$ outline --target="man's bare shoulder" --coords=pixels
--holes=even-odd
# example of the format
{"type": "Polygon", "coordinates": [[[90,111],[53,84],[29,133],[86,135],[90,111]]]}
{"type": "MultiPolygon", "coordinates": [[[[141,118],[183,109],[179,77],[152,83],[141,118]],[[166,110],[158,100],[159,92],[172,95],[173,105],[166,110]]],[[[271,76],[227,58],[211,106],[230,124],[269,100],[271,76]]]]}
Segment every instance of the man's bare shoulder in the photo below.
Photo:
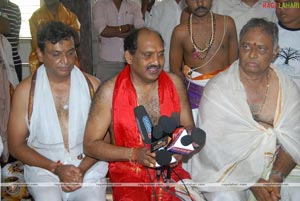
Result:
{"type": "Polygon", "coordinates": [[[18,93],[19,94],[28,94],[30,90],[31,85],[32,75],[28,77],[21,81],[17,86],[14,92],[14,94],[18,93]]]}
{"type": "Polygon", "coordinates": [[[27,106],[28,104],[30,92],[32,76],[29,76],[18,84],[13,94],[13,102],[15,102],[17,104],[27,106]]]}
{"type": "Polygon", "coordinates": [[[179,24],[174,28],[173,33],[173,35],[177,37],[175,38],[182,38],[187,37],[185,36],[189,33],[188,28],[188,24],[179,24]]]}
{"type": "Polygon", "coordinates": [[[171,72],[167,72],[167,73],[173,82],[177,89],[177,90],[182,88],[184,85],[182,78],[181,78],[177,75],[171,72]]]}
{"type": "Polygon", "coordinates": [[[97,100],[106,102],[106,101],[110,102],[112,99],[112,97],[116,80],[116,78],[111,78],[113,79],[107,80],[105,81],[101,83],[101,84],[96,92],[95,97],[97,100]]]}
{"type": "Polygon", "coordinates": [[[222,22],[223,25],[225,21],[226,22],[227,32],[228,34],[228,31],[235,31],[236,33],[235,23],[232,17],[227,15],[223,15],[214,13],[214,14],[216,17],[216,21],[218,22],[222,22]]]}
{"type": "Polygon", "coordinates": [[[97,90],[97,89],[101,83],[101,81],[96,77],[87,73],[84,73],[92,84],[95,90],[97,90]]]}

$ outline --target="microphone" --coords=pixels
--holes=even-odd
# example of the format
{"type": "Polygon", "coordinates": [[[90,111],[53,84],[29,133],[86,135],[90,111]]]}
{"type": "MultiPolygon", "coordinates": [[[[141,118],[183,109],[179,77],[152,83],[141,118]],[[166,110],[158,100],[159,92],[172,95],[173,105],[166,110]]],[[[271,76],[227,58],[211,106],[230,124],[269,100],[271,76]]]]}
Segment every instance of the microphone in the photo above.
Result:
{"type": "Polygon", "coordinates": [[[170,143],[172,138],[167,135],[164,132],[161,126],[159,124],[155,126],[154,126],[152,130],[153,130],[151,140],[151,152],[154,152],[165,147],[170,143]]]}
{"type": "Polygon", "coordinates": [[[151,146],[151,152],[153,152],[162,148],[163,148],[167,147],[170,143],[172,139],[172,134],[175,129],[176,129],[177,125],[176,120],[173,118],[172,117],[170,118],[166,116],[161,116],[159,119],[158,123],[159,124],[153,127],[151,141],[152,141],[151,146]]]}
{"type": "Polygon", "coordinates": [[[176,119],[172,117],[162,116],[159,118],[158,125],[160,125],[163,131],[168,134],[172,134],[174,131],[179,125],[177,123],[176,119]]]}
{"type": "Polygon", "coordinates": [[[206,140],[206,132],[203,130],[199,128],[195,127],[193,128],[192,129],[191,136],[193,144],[192,142],[192,144],[195,150],[196,149],[202,149],[204,147],[206,140]]]}
{"type": "Polygon", "coordinates": [[[185,129],[181,127],[175,130],[173,136],[172,143],[169,145],[167,150],[173,153],[181,154],[182,155],[186,155],[194,151],[194,150],[203,148],[204,145],[206,140],[206,134],[202,129],[198,128],[193,128],[190,136],[185,129]]]}
{"type": "Polygon", "coordinates": [[[145,144],[150,144],[151,142],[151,138],[152,128],[153,126],[150,118],[143,105],[141,105],[134,108],[134,112],[138,128],[141,136],[145,144]]]}
{"type": "Polygon", "coordinates": [[[186,135],[182,137],[180,141],[183,146],[187,146],[193,142],[192,137],[188,135],[186,135]]]}
{"type": "Polygon", "coordinates": [[[171,119],[172,117],[175,121],[177,125],[176,127],[180,127],[180,113],[178,112],[173,112],[171,115],[171,119]]]}
{"type": "Polygon", "coordinates": [[[176,160],[173,156],[172,157],[173,153],[169,152],[168,151],[164,149],[161,149],[156,152],[156,158],[155,156],[156,162],[156,167],[166,166],[176,162],[176,160]]]}

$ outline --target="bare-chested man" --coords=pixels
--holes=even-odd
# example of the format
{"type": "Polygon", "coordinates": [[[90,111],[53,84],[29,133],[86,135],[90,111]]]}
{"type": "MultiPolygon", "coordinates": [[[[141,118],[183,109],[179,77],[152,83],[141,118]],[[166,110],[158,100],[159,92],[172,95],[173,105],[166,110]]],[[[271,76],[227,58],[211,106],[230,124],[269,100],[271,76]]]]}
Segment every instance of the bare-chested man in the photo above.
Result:
{"type": "MultiPolygon", "coordinates": [[[[145,185],[130,187],[117,187],[113,188],[113,200],[130,200],[134,201],[147,200],[181,200],[176,197],[173,187],[165,191],[163,179],[162,175],[166,173],[166,171],[159,176],[154,168],[156,162],[155,155],[145,145],[140,135],[134,113],[134,108],[139,105],[143,105],[148,113],[154,125],[156,125],[161,114],[169,116],[174,112],[179,112],[180,116],[180,124],[186,127],[194,126],[191,113],[183,83],[179,77],[171,73],[169,74],[163,71],[164,61],[164,46],[161,36],[156,32],[147,28],[142,28],[135,31],[126,38],[124,42],[125,57],[128,64],[116,77],[103,83],[95,95],[86,128],[84,144],[85,152],[93,158],[110,161],[109,168],[109,173],[110,181],[114,183],[145,183],[160,184],[149,188],[145,185]],[[108,129],[115,144],[108,144],[103,141],[108,129]]],[[[172,169],[171,179],[177,182],[179,178],[185,179],[189,178],[189,174],[183,170],[180,163],[172,169]]]]}
{"type": "MultiPolygon", "coordinates": [[[[222,15],[226,15],[230,16],[234,20],[237,32],[239,38],[239,33],[242,28],[250,19],[258,16],[262,18],[265,18],[273,22],[278,22],[275,13],[275,8],[273,0],[213,0],[212,9],[213,12],[222,15]]],[[[187,23],[188,19],[191,12],[187,6],[183,11],[181,17],[181,23],[187,23]]]]}
{"type": "Polygon", "coordinates": [[[178,25],[174,30],[171,38],[170,57],[170,70],[187,81],[188,94],[191,107],[193,109],[194,121],[197,114],[197,110],[203,89],[208,80],[219,72],[223,70],[237,58],[237,37],[234,23],[231,17],[215,14],[211,12],[212,0],[187,0],[187,4],[191,12],[188,23],[178,25]]]}
{"type": "Polygon", "coordinates": [[[105,178],[107,171],[107,162],[99,162],[83,155],[83,135],[93,92],[99,85],[99,80],[92,76],[81,72],[74,64],[76,56],[74,43],[75,31],[70,27],[60,22],[49,22],[42,27],[37,36],[38,40],[38,47],[37,51],[40,61],[44,63],[38,69],[34,75],[26,79],[18,85],[14,94],[8,127],[8,141],[9,149],[12,155],[26,164],[24,168],[24,174],[26,183],[31,184],[43,184],[35,186],[27,186],[35,201],[98,200],[105,200],[105,188],[97,186],[82,186],[82,182],[94,183],[105,182],[105,178]],[[65,185],[54,185],[61,183],[65,185]],[[43,185],[50,185],[46,187],[43,185]]]}

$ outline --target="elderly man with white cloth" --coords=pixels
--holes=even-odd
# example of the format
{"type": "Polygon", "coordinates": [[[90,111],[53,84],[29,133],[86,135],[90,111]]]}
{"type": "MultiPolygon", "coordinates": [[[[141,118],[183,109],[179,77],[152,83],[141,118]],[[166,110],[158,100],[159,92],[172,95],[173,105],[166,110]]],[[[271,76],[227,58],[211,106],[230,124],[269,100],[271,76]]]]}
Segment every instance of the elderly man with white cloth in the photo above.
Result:
{"type": "Polygon", "coordinates": [[[71,201],[76,200],[80,201],[84,200],[93,201],[105,200],[105,187],[98,186],[95,184],[105,182],[108,166],[106,162],[95,160],[83,154],[83,136],[93,93],[99,85],[99,80],[92,76],[81,72],[74,64],[76,56],[74,41],[75,33],[71,27],[60,22],[49,22],[42,27],[38,33],[38,49],[37,51],[40,61],[45,63],[39,67],[35,74],[21,82],[16,89],[13,99],[8,128],[8,141],[9,149],[12,155],[26,164],[24,168],[24,174],[25,180],[28,185],[28,189],[35,201],[71,201]]]}
{"type": "Polygon", "coordinates": [[[229,69],[219,74],[209,82],[204,91],[199,108],[198,125],[207,132],[207,139],[205,147],[191,159],[192,170],[191,174],[194,181],[207,184],[201,189],[208,200],[236,201],[251,200],[269,201],[280,200],[298,200],[300,196],[300,187],[291,187],[293,183],[300,183],[300,172],[298,166],[300,162],[300,93],[295,83],[283,73],[277,71],[271,63],[278,52],[278,29],[276,25],[263,19],[253,18],[242,29],[240,35],[239,59],[231,65],[229,69]],[[286,186],[280,186],[282,182],[290,184],[286,186]],[[218,184],[234,184],[230,185],[216,185],[218,184]]]}

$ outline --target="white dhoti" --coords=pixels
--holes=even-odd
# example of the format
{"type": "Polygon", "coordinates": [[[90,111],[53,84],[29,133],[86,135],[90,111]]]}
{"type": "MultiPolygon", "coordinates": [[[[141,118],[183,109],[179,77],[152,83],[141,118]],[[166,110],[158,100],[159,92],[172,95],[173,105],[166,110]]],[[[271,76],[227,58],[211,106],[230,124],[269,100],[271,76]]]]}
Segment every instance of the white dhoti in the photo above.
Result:
{"type": "MultiPolygon", "coordinates": [[[[214,200],[221,200],[233,193],[233,197],[242,200],[250,199],[251,194],[248,188],[260,178],[267,179],[274,160],[277,142],[282,146],[299,166],[300,162],[300,128],[299,124],[300,120],[300,92],[296,85],[285,75],[278,73],[274,69],[279,79],[279,90],[276,111],[272,128],[267,129],[254,120],[248,105],[245,91],[239,77],[239,62],[237,61],[232,64],[228,70],[221,73],[212,79],[206,86],[200,103],[198,121],[198,126],[206,132],[206,144],[203,149],[192,157],[191,161],[192,169],[191,173],[193,181],[209,184],[200,188],[201,191],[208,192],[206,197],[210,197],[214,200]],[[241,185],[222,186],[218,187],[214,186],[209,186],[210,183],[245,184],[241,185]]],[[[297,165],[284,182],[291,182],[293,177],[294,182],[300,183],[299,170],[297,165]]],[[[295,196],[300,191],[299,187],[287,188],[283,187],[282,190],[282,200],[290,200],[283,197],[286,195],[285,190],[292,191],[295,196]]],[[[299,198],[298,194],[294,199],[299,198]]]]}
{"type": "MultiPolygon", "coordinates": [[[[75,166],[79,166],[83,152],[83,137],[91,101],[89,89],[86,79],[81,71],[75,66],[71,73],[71,82],[69,102],[69,120],[68,127],[69,151],[65,149],[60,126],[45,67],[42,65],[37,71],[36,84],[34,94],[33,108],[29,128],[30,134],[27,142],[30,147],[42,155],[55,162],[60,161],[64,164],[71,164],[75,166]]],[[[53,173],[41,168],[25,165],[24,174],[26,183],[29,184],[28,189],[36,201],[55,200],[90,200],[105,200],[105,193],[106,189],[105,185],[95,185],[98,183],[105,183],[105,178],[108,168],[108,163],[100,161],[93,165],[85,174],[83,180],[83,185],[80,189],[70,193],[62,192],[61,187],[55,184],[59,184],[59,178],[53,173]]]]}

